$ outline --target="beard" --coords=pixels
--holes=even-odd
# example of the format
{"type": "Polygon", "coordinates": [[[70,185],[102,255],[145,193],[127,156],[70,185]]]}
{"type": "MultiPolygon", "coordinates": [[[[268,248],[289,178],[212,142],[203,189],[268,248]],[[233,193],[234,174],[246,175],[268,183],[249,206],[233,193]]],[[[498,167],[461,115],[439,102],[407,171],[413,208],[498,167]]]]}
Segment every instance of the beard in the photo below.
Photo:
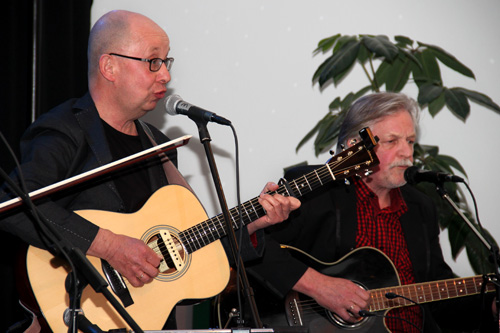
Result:
{"type": "Polygon", "coordinates": [[[402,174],[399,169],[395,171],[395,168],[400,168],[398,167],[404,166],[409,167],[413,165],[413,162],[409,159],[401,159],[403,160],[395,161],[389,165],[388,173],[386,177],[387,186],[390,188],[396,188],[404,186],[407,182],[405,178],[404,177],[404,170],[402,174]]]}

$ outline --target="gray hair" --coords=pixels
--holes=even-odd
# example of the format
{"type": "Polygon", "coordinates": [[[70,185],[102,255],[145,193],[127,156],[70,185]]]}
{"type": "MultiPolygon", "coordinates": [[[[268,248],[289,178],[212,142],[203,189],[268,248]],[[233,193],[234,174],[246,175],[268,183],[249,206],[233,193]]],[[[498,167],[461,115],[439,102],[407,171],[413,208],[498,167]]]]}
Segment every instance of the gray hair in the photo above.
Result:
{"type": "Polygon", "coordinates": [[[359,138],[359,132],[362,128],[371,126],[381,120],[383,117],[394,114],[402,110],[407,111],[412,118],[415,127],[417,127],[419,116],[419,107],[416,101],[402,93],[386,92],[380,92],[367,95],[356,100],[349,109],[343,122],[339,133],[337,147],[337,153],[342,151],[342,145],[347,147],[347,140],[354,138],[359,138]]]}

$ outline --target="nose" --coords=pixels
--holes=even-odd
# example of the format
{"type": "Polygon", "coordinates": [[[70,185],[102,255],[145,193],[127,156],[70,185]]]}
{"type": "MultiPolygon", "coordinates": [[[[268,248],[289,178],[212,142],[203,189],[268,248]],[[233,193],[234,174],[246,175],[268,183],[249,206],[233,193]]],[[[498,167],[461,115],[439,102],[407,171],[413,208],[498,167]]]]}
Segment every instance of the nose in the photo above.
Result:
{"type": "Polygon", "coordinates": [[[401,156],[406,157],[404,158],[409,158],[413,157],[414,148],[412,143],[411,143],[404,141],[400,147],[400,152],[401,156]]]}
{"type": "Polygon", "coordinates": [[[163,84],[164,84],[168,83],[171,79],[171,75],[166,66],[166,64],[162,64],[162,65],[157,73],[157,79],[163,84]]]}

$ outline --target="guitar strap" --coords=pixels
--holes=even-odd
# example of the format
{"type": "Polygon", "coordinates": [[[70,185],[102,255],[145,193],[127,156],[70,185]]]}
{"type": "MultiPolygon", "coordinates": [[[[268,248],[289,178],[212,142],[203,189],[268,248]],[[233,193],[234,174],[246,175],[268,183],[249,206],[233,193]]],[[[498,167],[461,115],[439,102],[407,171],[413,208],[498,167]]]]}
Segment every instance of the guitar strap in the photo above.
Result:
{"type": "MultiPolygon", "coordinates": [[[[161,160],[163,168],[169,184],[173,184],[180,185],[185,187],[193,193],[195,193],[185,179],[172,162],[163,151],[159,156],[161,160]]],[[[142,127],[144,131],[153,145],[153,146],[157,146],[157,144],[153,137],[153,134],[149,127],[142,121],[138,120],[142,127]]]]}

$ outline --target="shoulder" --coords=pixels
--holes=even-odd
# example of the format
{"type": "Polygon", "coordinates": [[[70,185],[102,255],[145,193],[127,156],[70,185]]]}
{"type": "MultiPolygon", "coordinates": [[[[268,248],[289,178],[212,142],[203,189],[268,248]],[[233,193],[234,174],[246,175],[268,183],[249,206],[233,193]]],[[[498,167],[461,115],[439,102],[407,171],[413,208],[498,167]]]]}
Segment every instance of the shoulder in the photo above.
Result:
{"type": "MultiPolygon", "coordinates": [[[[30,140],[40,135],[45,135],[50,133],[50,135],[57,135],[56,133],[70,137],[74,137],[78,132],[79,126],[78,121],[75,115],[82,110],[82,107],[88,103],[81,101],[85,98],[74,98],[68,100],[45,113],[39,116],[28,128],[25,132],[23,139],[26,140],[30,140]]],[[[94,117],[98,117],[97,111],[93,108],[85,107],[86,110],[93,109],[89,111],[94,113],[94,117]]]]}

